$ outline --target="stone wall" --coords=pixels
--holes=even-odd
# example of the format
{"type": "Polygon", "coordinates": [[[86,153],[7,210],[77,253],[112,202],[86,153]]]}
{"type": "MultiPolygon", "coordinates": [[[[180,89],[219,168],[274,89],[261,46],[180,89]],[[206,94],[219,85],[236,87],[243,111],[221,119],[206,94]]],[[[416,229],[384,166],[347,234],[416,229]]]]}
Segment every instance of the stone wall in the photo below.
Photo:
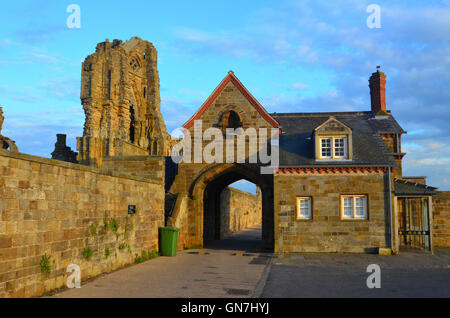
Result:
{"type": "Polygon", "coordinates": [[[221,231],[220,235],[222,239],[227,237],[234,233],[245,229],[254,225],[260,225],[262,221],[262,200],[260,190],[256,195],[233,188],[230,187],[223,190],[220,196],[221,220],[221,231]]]}
{"type": "Polygon", "coordinates": [[[175,227],[179,229],[177,245],[177,250],[183,250],[187,248],[199,247],[201,246],[192,246],[189,244],[188,229],[188,199],[185,194],[181,194],[177,196],[177,197],[173,211],[172,216],[168,220],[167,225],[175,227]]]}
{"type": "Polygon", "coordinates": [[[148,150],[145,149],[140,147],[139,146],[121,139],[115,139],[114,142],[115,152],[114,156],[148,156],[148,150]]]}
{"type": "Polygon", "coordinates": [[[276,175],[274,179],[275,223],[275,252],[375,252],[377,248],[390,247],[388,212],[384,177],[382,173],[366,173],[342,175],[338,173],[332,174],[313,175],[309,174],[303,175],[276,175]],[[341,220],[340,196],[345,194],[368,195],[368,220],[341,220]],[[312,220],[297,219],[296,198],[298,197],[312,197],[312,220]]]}
{"type": "Polygon", "coordinates": [[[165,157],[157,156],[150,156],[146,155],[144,156],[137,156],[115,157],[108,157],[103,159],[103,170],[113,172],[120,172],[132,176],[146,179],[155,180],[160,183],[165,183],[165,157]]]}
{"type": "Polygon", "coordinates": [[[66,269],[69,264],[78,264],[81,268],[81,276],[83,280],[134,263],[136,254],[158,250],[158,227],[164,224],[164,191],[163,184],[157,180],[133,178],[114,172],[105,172],[98,169],[54,160],[0,150],[0,241],[0,297],[25,297],[38,296],[55,289],[65,286],[67,277],[66,269]],[[51,270],[50,274],[42,274],[46,256],[50,257],[47,263],[51,270]],[[128,205],[136,205],[136,215],[128,215],[128,205]],[[90,250],[93,256],[87,258],[90,250]]]}
{"type": "Polygon", "coordinates": [[[433,196],[433,242],[435,247],[450,247],[450,190],[445,192],[439,192],[437,195],[433,196]]]}

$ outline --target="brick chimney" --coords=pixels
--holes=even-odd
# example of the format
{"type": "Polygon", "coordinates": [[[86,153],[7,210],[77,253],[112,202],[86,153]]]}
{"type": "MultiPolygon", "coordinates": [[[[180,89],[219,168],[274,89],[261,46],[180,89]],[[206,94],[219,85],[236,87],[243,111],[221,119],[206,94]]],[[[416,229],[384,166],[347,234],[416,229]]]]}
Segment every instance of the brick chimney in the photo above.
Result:
{"type": "Polygon", "coordinates": [[[380,66],[377,66],[378,70],[374,73],[372,75],[369,80],[370,93],[371,97],[371,110],[376,114],[381,111],[386,111],[385,87],[386,83],[386,75],[379,70],[380,66]]]}

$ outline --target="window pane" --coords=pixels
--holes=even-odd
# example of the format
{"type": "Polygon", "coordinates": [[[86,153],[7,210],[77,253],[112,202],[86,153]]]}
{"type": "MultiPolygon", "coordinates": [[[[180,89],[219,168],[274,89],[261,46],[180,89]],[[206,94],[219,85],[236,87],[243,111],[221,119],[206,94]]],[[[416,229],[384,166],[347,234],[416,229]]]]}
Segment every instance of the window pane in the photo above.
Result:
{"type": "Polygon", "coordinates": [[[344,212],[343,210],[344,217],[349,218],[353,218],[353,197],[345,197],[343,200],[344,212]]]}
{"type": "Polygon", "coordinates": [[[299,199],[298,206],[299,204],[299,216],[303,218],[310,218],[311,215],[310,210],[310,200],[309,198],[305,198],[303,199],[299,199]]]}
{"type": "Polygon", "coordinates": [[[334,140],[334,145],[335,157],[345,157],[345,142],[344,138],[338,138],[334,140]]]}
{"type": "Polygon", "coordinates": [[[326,138],[328,139],[321,139],[321,153],[322,157],[331,157],[331,138],[326,138]]]}
{"type": "Polygon", "coordinates": [[[365,201],[364,197],[356,197],[355,200],[355,206],[358,207],[364,207],[364,201],[365,201]]]}
{"type": "Polygon", "coordinates": [[[356,197],[355,200],[355,213],[357,217],[361,217],[361,218],[365,217],[365,198],[363,197],[356,197]]]}
{"type": "Polygon", "coordinates": [[[344,200],[344,207],[353,207],[353,198],[351,197],[345,197],[344,200]]]}
{"type": "Polygon", "coordinates": [[[355,209],[355,213],[357,217],[361,217],[361,218],[365,217],[364,208],[365,207],[356,207],[355,209]]]}
{"type": "Polygon", "coordinates": [[[300,211],[300,216],[305,217],[309,217],[309,210],[307,209],[301,208],[300,211]]]}
{"type": "Polygon", "coordinates": [[[350,218],[354,217],[353,216],[353,209],[348,207],[344,207],[344,216],[350,218]]]}

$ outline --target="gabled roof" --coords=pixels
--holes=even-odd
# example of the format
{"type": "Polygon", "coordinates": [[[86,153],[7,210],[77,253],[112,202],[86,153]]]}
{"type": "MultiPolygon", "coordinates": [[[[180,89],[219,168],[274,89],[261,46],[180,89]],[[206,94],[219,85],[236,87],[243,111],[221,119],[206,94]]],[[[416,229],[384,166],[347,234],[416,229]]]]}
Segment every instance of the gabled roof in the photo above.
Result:
{"type": "Polygon", "coordinates": [[[327,125],[329,123],[333,121],[336,122],[347,129],[351,131],[351,128],[346,125],[340,121],[335,118],[334,116],[330,116],[325,122],[315,128],[314,131],[318,131],[319,130],[323,127],[327,125]]]}
{"type": "Polygon", "coordinates": [[[259,113],[265,120],[275,128],[279,128],[279,124],[264,108],[251,94],[237,78],[231,70],[227,75],[208,98],[205,102],[200,108],[183,126],[186,130],[193,126],[195,120],[198,120],[214,101],[225,88],[229,82],[232,82],[246,98],[250,103],[259,113]]]}
{"type": "Polygon", "coordinates": [[[402,133],[403,129],[398,124],[390,114],[382,119],[376,118],[370,110],[366,112],[344,112],[340,113],[336,112],[326,113],[277,113],[271,114],[280,124],[280,128],[282,132],[279,143],[280,151],[280,168],[334,166],[338,167],[353,166],[362,166],[366,167],[373,166],[395,166],[397,165],[392,154],[387,147],[380,134],[385,133],[402,133]],[[331,115],[337,120],[352,130],[353,150],[352,160],[344,161],[317,161],[315,157],[313,132],[315,128],[319,127],[330,119],[331,115]]]}

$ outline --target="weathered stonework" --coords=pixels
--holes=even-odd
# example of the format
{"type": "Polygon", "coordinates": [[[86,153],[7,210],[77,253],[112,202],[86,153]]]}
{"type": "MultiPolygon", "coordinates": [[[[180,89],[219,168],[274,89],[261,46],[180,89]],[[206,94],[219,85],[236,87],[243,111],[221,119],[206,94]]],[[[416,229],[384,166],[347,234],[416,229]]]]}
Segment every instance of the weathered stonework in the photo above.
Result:
{"type": "Polygon", "coordinates": [[[183,250],[189,248],[200,248],[201,246],[197,245],[193,245],[189,239],[189,231],[188,208],[188,197],[184,194],[178,194],[173,208],[172,215],[167,221],[167,225],[175,227],[179,229],[177,245],[177,250],[183,250]]]}
{"type": "Polygon", "coordinates": [[[433,196],[433,235],[434,245],[440,247],[450,247],[450,191],[440,192],[437,195],[433,196]]]}
{"type": "Polygon", "coordinates": [[[381,134],[381,137],[385,143],[388,149],[393,155],[396,161],[397,165],[397,166],[393,168],[393,173],[395,178],[402,178],[402,160],[405,154],[403,152],[402,154],[401,145],[401,134],[395,135],[397,134],[381,134]]]}
{"type": "MultiPolygon", "coordinates": [[[[200,152],[195,152],[194,142],[196,137],[194,119],[202,121],[201,135],[210,127],[215,127],[223,131],[225,119],[230,119],[227,115],[231,112],[238,116],[237,125],[245,130],[249,128],[255,128],[259,143],[259,129],[265,129],[270,140],[270,128],[277,128],[277,124],[253,98],[237,79],[231,71],[199,111],[185,126],[191,137],[191,146],[192,154],[190,163],[183,162],[178,165],[178,173],[170,190],[171,193],[188,193],[187,203],[188,207],[188,246],[203,246],[209,241],[220,238],[220,212],[218,208],[220,192],[230,184],[243,178],[255,183],[261,188],[263,199],[262,206],[263,244],[268,250],[272,249],[273,239],[273,185],[272,176],[260,175],[260,169],[258,165],[249,166],[249,156],[256,154],[249,146],[249,137],[242,143],[238,143],[236,136],[233,148],[229,147],[224,142],[222,150],[224,161],[227,153],[234,152],[232,163],[223,164],[207,163],[200,152]],[[238,153],[245,153],[245,161],[243,165],[238,164],[238,153]]],[[[203,150],[211,141],[204,140],[201,144],[203,150]]]]}
{"type": "Polygon", "coordinates": [[[110,157],[104,159],[102,169],[105,171],[119,171],[124,174],[127,174],[133,177],[137,177],[152,180],[156,180],[161,183],[164,183],[165,171],[165,158],[160,156],[128,156],[126,157],[110,157]]]}
{"type": "Polygon", "coordinates": [[[98,44],[95,53],[87,57],[82,66],[81,99],[86,116],[83,137],[78,138],[79,163],[101,167],[103,157],[143,154],[156,155],[169,155],[172,141],[166,129],[160,110],[159,77],[157,67],[157,51],[151,43],[135,37],[124,43],[120,40],[108,41],[98,44]],[[117,148],[127,142],[133,146],[117,148]]]}
{"type": "Polygon", "coordinates": [[[260,225],[262,221],[262,198],[259,189],[256,195],[229,187],[224,189],[220,195],[220,199],[221,231],[220,236],[222,239],[227,237],[236,232],[238,232],[255,225],[260,225]]]}
{"type": "Polygon", "coordinates": [[[3,111],[1,105],[0,107],[0,149],[9,150],[14,152],[18,152],[18,148],[15,143],[14,141],[7,137],[2,135],[1,132],[4,120],[3,111]]]}
{"type": "Polygon", "coordinates": [[[147,178],[132,177],[115,171],[109,172],[90,167],[54,160],[0,150],[0,242],[0,297],[33,297],[66,286],[66,280],[69,275],[66,271],[68,264],[78,264],[81,268],[81,276],[82,280],[134,263],[136,254],[158,250],[158,227],[164,226],[164,187],[160,181],[147,178]],[[50,257],[51,274],[42,276],[39,264],[45,255],[50,257]],[[136,215],[128,215],[128,205],[136,205],[136,215]],[[88,259],[82,254],[89,248],[92,252],[92,257],[88,259]]]}
{"type": "Polygon", "coordinates": [[[316,175],[279,174],[274,177],[275,223],[275,252],[281,253],[292,252],[376,252],[377,248],[390,247],[389,228],[389,222],[386,213],[386,206],[388,202],[386,195],[387,182],[383,172],[377,173],[354,174],[348,173],[335,173],[316,175]],[[340,196],[346,194],[364,194],[368,196],[368,220],[342,220],[341,215],[340,196]],[[297,219],[296,197],[312,197],[312,220],[297,219]]]}
{"type": "Polygon", "coordinates": [[[70,147],[66,146],[66,135],[62,134],[57,134],[57,141],[55,144],[55,149],[52,153],[52,159],[68,162],[77,163],[76,156],[77,158],[77,153],[73,151],[72,151],[70,147]]]}

